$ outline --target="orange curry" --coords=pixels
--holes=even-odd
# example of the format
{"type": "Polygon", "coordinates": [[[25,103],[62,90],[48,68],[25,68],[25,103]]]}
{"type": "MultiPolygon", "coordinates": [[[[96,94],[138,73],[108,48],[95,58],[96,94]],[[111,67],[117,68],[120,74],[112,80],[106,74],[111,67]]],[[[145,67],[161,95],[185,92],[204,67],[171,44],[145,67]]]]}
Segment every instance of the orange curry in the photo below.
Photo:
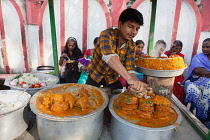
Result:
{"type": "Polygon", "coordinates": [[[146,99],[127,92],[125,92],[118,96],[118,98],[114,101],[113,108],[117,115],[129,122],[135,124],[146,127],[151,127],[155,128],[168,126],[174,124],[178,116],[174,109],[171,106],[171,102],[166,98],[162,96],[156,95],[153,93],[148,93],[148,95],[152,98],[146,99]]]}
{"type": "Polygon", "coordinates": [[[84,115],[89,113],[95,110],[101,106],[103,104],[104,100],[102,94],[97,90],[93,88],[89,89],[84,89],[86,88],[80,86],[78,92],[70,92],[69,93],[68,88],[72,88],[71,87],[67,85],[63,85],[65,86],[62,86],[50,89],[47,90],[42,92],[36,99],[37,107],[40,110],[44,113],[51,115],[63,117],[66,116],[71,116],[84,115]]]}

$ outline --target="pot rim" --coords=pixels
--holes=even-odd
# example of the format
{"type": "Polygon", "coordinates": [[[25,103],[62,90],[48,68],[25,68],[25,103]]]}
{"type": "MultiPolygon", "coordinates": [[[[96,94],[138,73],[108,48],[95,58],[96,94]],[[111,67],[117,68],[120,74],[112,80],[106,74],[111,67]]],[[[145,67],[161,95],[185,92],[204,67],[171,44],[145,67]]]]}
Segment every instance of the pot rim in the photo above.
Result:
{"type": "Polygon", "coordinates": [[[134,128],[146,130],[149,131],[147,130],[156,131],[163,131],[173,129],[175,128],[181,123],[182,117],[181,113],[176,106],[172,104],[172,108],[175,110],[178,115],[177,119],[174,124],[164,127],[156,128],[146,127],[134,124],[127,121],[123,119],[115,113],[114,109],[113,108],[113,104],[115,99],[117,99],[120,94],[114,96],[110,99],[109,108],[109,109],[113,117],[115,117],[118,121],[122,122],[122,123],[134,128]]]}
{"type": "Polygon", "coordinates": [[[43,89],[35,93],[30,100],[30,107],[33,113],[34,113],[40,117],[50,120],[59,121],[73,121],[77,120],[82,119],[93,116],[94,115],[101,112],[102,111],[103,111],[108,104],[109,101],[108,94],[106,93],[102,90],[100,88],[89,85],[84,84],[72,83],[73,84],[70,83],[66,84],[57,84],[53,86],[50,88],[43,89]],[[89,88],[91,88],[91,87],[96,89],[99,90],[99,91],[102,95],[104,99],[104,102],[100,107],[93,111],[89,113],[84,115],[72,116],[61,117],[57,116],[49,115],[44,113],[37,108],[36,104],[36,100],[37,96],[39,96],[41,92],[46,90],[49,89],[61,86],[63,86],[64,85],[81,85],[85,86],[89,88]]]}
{"type": "Polygon", "coordinates": [[[0,114],[0,117],[4,116],[10,113],[14,112],[23,108],[27,106],[30,100],[31,96],[29,93],[18,90],[0,90],[0,92],[21,92],[27,95],[28,97],[28,98],[27,102],[25,102],[18,108],[14,110],[4,113],[5,114],[0,114]]]}

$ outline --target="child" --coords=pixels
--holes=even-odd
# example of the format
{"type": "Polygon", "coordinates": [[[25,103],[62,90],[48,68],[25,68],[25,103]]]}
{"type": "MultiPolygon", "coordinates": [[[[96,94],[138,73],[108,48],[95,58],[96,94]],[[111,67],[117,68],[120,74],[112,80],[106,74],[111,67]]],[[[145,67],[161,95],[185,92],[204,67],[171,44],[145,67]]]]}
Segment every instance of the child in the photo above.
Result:
{"type": "Polygon", "coordinates": [[[166,48],[166,42],[163,40],[158,40],[155,44],[153,52],[153,57],[166,57],[167,59],[167,55],[164,54],[164,52],[166,48]]]}
{"type": "Polygon", "coordinates": [[[77,83],[78,80],[80,76],[80,73],[78,67],[78,59],[82,57],[82,53],[78,46],[77,41],[74,37],[69,37],[66,42],[66,44],[61,56],[60,55],[59,65],[61,66],[65,63],[66,63],[65,68],[65,79],[66,83],[77,83]]]}
{"type": "Polygon", "coordinates": [[[144,45],[145,45],[143,41],[141,40],[137,40],[136,43],[136,58],[138,58],[142,55],[147,55],[147,54],[143,52],[144,45]]]}

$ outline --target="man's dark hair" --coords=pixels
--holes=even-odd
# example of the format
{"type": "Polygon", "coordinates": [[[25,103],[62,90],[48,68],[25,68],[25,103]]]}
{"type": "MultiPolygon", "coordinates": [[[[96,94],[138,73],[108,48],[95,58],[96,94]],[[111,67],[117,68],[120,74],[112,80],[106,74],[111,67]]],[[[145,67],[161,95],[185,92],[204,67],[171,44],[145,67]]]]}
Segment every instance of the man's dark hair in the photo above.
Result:
{"type": "Polygon", "coordinates": [[[136,45],[142,44],[145,45],[143,41],[141,40],[137,40],[136,43],[136,45]]]}
{"type": "Polygon", "coordinates": [[[141,26],[144,24],[143,20],[143,16],[138,10],[131,8],[127,8],[129,9],[125,9],[121,14],[119,18],[119,21],[123,22],[121,23],[123,24],[128,21],[139,23],[141,26]]]}

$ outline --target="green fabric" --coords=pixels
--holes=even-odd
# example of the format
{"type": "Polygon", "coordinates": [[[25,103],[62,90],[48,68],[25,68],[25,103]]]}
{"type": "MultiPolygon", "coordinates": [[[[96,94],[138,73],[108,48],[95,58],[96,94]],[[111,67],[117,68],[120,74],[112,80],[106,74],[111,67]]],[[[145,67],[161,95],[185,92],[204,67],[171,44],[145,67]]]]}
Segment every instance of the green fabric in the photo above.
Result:
{"type": "Polygon", "coordinates": [[[82,71],[79,79],[77,83],[84,84],[85,84],[88,77],[88,74],[86,72],[82,71]]]}

